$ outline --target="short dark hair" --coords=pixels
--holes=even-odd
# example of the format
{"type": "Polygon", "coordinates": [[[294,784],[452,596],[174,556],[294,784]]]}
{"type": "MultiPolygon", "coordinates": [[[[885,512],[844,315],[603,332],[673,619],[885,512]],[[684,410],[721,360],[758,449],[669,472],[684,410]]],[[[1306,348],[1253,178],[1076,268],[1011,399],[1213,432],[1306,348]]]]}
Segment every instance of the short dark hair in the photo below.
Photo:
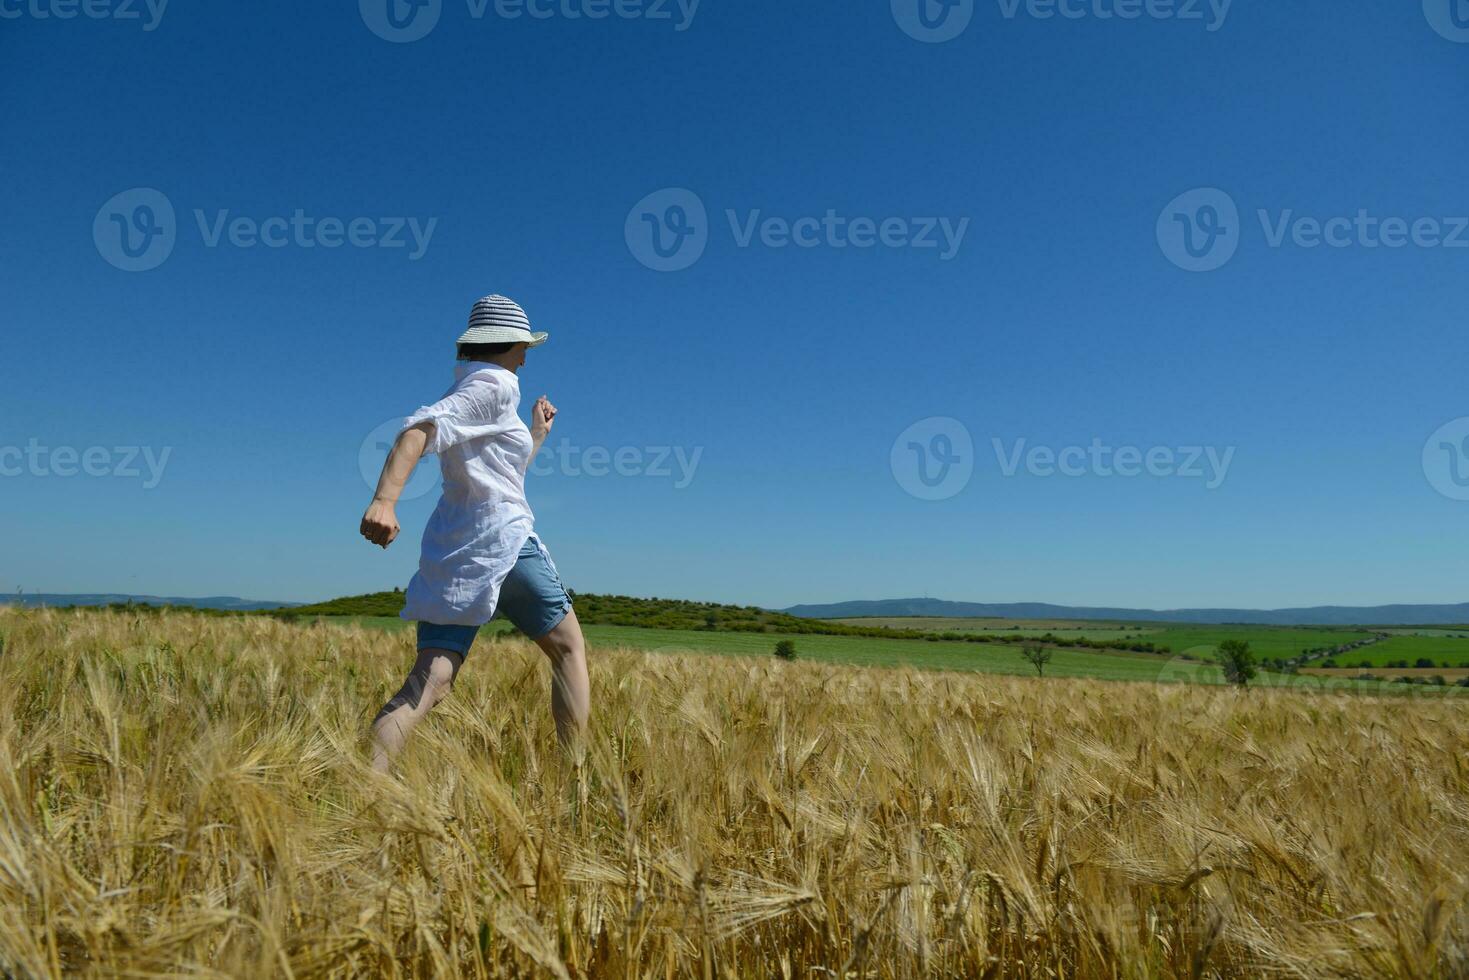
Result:
{"type": "Polygon", "coordinates": [[[514,347],[513,341],[503,343],[458,343],[457,348],[457,360],[464,361],[486,360],[506,353],[514,347]]]}

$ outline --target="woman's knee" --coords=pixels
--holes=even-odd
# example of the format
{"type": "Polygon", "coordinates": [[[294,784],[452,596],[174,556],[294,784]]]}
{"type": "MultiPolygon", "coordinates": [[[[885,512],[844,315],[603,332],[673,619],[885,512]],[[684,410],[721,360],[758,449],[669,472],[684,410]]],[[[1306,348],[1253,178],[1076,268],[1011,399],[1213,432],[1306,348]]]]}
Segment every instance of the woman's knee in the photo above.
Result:
{"type": "Polygon", "coordinates": [[[406,707],[413,711],[431,708],[449,696],[460,664],[456,655],[441,652],[436,655],[420,656],[397,694],[384,706],[379,716],[387,715],[400,708],[406,707]]]}
{"type": "Polygon", "coordinates": [[[452,692],[459,665],[447,655],[440,655],[433,658],[428,665],[426,683],[431,706],[445,700],[452,692]]]}
{"type": "Polygon", "coordinates": [[[581,656],[584,652],[584,644],[579,630],[569,630],[559,627],[538,641],[538,645],[553,663],[558,663],[581,656]]]}

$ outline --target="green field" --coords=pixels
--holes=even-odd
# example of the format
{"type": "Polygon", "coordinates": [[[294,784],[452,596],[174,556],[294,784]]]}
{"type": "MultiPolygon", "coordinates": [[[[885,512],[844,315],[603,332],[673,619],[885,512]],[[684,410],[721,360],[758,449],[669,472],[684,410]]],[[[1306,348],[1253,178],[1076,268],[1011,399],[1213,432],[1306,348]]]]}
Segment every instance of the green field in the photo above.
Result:
{"type": "Polygon", "coordinates": [[[1332,658],[1340,667],[1354,667],[1364,662],[1379,667],[1398,661],[1407,661],[1407,666],[1412,667],[1419,658],[1432,659],[1436,667],[1452,667],[1469,666],[1469,639],[1457,639],[1450,636],[1429,636],[1397,635],[1379,643],[1332,658]]]}
{"type": "MultiPolygon", "coordinates": [[[[965,670],[1017,675],[1034,674],[1034,669],[1021,658],[1020,647],[983,644],[883,638],[713,632],[583,624],[583,631],[592,646],[621,646],[657,652],[680,652],[743,656],[770,656],[777,639],[793,639],[801,659],[865,666],[893,667],[907,665],[926,669],[965,670]]],[[[1124,651],[1095,652],[1057,649],[1046,671],[1048,675],[1120,680],[1154,681],[1167,666],[1168,657],[1124,651]]],[[[351,620],[367,626],[397,629],[412,626],[402,620],[373,617],[355,617],[351,620]]],[[[497,633],[506,628],[498,622],[486,627],[486,633],[497,633]]]]}
{"type": "Polygon", "coordinates": [[[1469,640],[1469,627],[1390,627],[1384,628],[1381,632],[1399,636],[1450,637],[1455,637],[1469,640]]]}
{"type": "Polygon", "coordinates": [[[1373,632],[1356,629],[1301,628],[1246,625],[1236,626],[1147,623],[1102,623],[1083,621],[1039,621],[978,618],[899,617],[889,618],[875,617],[835,620],[843,624],[877,626],[893,629],[917,629],[937,632],[977,633],[1017,638],[1017,642],[1051,633],[1059,639],[1121,640],[1137,639],[1170,649],[1169,657],[1184,654],[1202,658],[1213,657],[1219,643],[1226,639],[1247,640],[1260,660],[1289,659],[1300,656],[1303,650],[1331,647],[1370,638],[1373,632]]]}
{"type": "Polygon", "coordinates": [[[995,618],[885,617],[861,617],[830,620],[845,625],[921,631],[974,633],[1024,637],[1033,637],[1050,633],[1062,638],[1108,640],[1139,638],[1158,631],[1161,627],[1077,621],[1008,620],[995,618]]]}
{"type": "MultiPolygon", "coordinates": [[[[778,639],[793,639],[800,659],[872,667],[910,666],[918,669],[971,671],[1016,676],[1034,676],[1034,670],[1021,656],[1019,646],[877,638],[707,632],[582,624],[591,647],[621,647],[657,652],[756,657],[770,656],[778,639]]],[[[1045,676],[1121,681],[1223,684],[1222,674],[1213,664],[1184,661],[1179,658],[1126,651],[1079,651],[1055,649],[1045,676]]],[[[1307,691],[1331,690],[1400,695],[1407,693],[1402,685],[1332,678],[1281,675],[1262,671],[1255,684],[1267,687],[1287,686],[1307,691]]],[[[323,617],[324,622],[352,623],[367,627],[397,630],[412,628],[412,624],[393,617],[323,617]]],[[[1235,635],[1229,627],[1214,627],[1186,632],[1214,637],[1214,642],[1235,635]]],[[[485,628],[481,645],[508,628],[498,621],[485,628]]],[[[1339,636],[1336,632],[1280,630],[1284,633],[1339,636]]],[[[476,646],[477,655],[485,655],[487,646],[476,646]]],[[[1463,693],[1466,689],[1449,688],[1449,693],[1463,693]]],[[[1257,631],[1241,630],[1250,639],[1257,631]]]]}
{"type": "MultiPolygon", "coordinates": [[[[1213,657],[1219,643],[1229,638],[1248,641],[1253,651],[1260,660],[1287,659],[1300,656],[1303,650],[1339,645],[1369,638],[1372,634],[1364,631],[1345,629],[1339,630],[1258,626],[1189,626],[1167,627],[1160,632],[1149,634],[1147,639],[1156,644],[1168,646],[1173,655],[1188,653],[1192,655],[1213,657]]],[[[1354,658],[1370,648],[1345,655],[1354,658]]]]}

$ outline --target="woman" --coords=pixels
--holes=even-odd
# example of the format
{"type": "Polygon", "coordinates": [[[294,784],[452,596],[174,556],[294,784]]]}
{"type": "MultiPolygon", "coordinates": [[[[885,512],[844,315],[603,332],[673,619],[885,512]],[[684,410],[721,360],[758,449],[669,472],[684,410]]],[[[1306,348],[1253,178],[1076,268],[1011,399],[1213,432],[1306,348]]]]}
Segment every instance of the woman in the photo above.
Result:
{"type": "Polygon", "coordinates": [[[500,613],[541,647],[552,663],[552,711],[562,745],[576,745],[588,719],[590,694],[583,637],[569,597],[547,550],[536,535],[524,488],[525,471],[552,428],[557,411],[544,395],[535,402],[529,430],[517,414],[520,400],[518,373],[529,349],[547,341],[546,332],[532,333],[526,312],[506,297],[491,294],[474,304],[467,331],[459,338],[456,382],[441,400],[408,417],[386,461],[374,497],[361,522],[361,535],[385,549],[399,535],[395,503],[424,453],[439,455],[444,491],[424,532],[419,570],[409,584],[403,618],[417,621],[417,659],[400,691],[382,708],[373,725],[373,768],[385,773],[415,726],[448,695],[481,626],[500,613]]]}

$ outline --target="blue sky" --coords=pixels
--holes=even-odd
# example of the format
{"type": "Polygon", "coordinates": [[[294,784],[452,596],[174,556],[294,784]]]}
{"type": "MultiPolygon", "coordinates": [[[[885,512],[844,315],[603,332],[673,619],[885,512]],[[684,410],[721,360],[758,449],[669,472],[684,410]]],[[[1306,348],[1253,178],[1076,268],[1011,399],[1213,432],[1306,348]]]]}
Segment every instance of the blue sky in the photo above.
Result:
{"type": "Polygon", "coordinates": [[[384,554],[355,533],[370,492],[359,462],[377,425],[435,399],[451,380],[453,343],[476,296],[506,292],[553,336],[521,373],[526,400],[546,392],[562,411],[549,445],[560,451],[528,484],[539,528],[573,589],[768,604],[907,596],[1152,606],[1464,601],[1469,572],[1469,398],[1464,381],[1469,295],[1469,136],[1461,112],[1469,64],[1469,5],[1095,0],[916,7],[919,0],[635,2],[631,0],[439,0],[420,10],[386,0],[287,5],[0,0],[3,318],[0,587],[38,591],[110,591],[306,600],[407,584],[433,489],[402,505],[403,538],[384,554]],[[1155,461],[1115,472],[1116,447],[1155,461]]]}

